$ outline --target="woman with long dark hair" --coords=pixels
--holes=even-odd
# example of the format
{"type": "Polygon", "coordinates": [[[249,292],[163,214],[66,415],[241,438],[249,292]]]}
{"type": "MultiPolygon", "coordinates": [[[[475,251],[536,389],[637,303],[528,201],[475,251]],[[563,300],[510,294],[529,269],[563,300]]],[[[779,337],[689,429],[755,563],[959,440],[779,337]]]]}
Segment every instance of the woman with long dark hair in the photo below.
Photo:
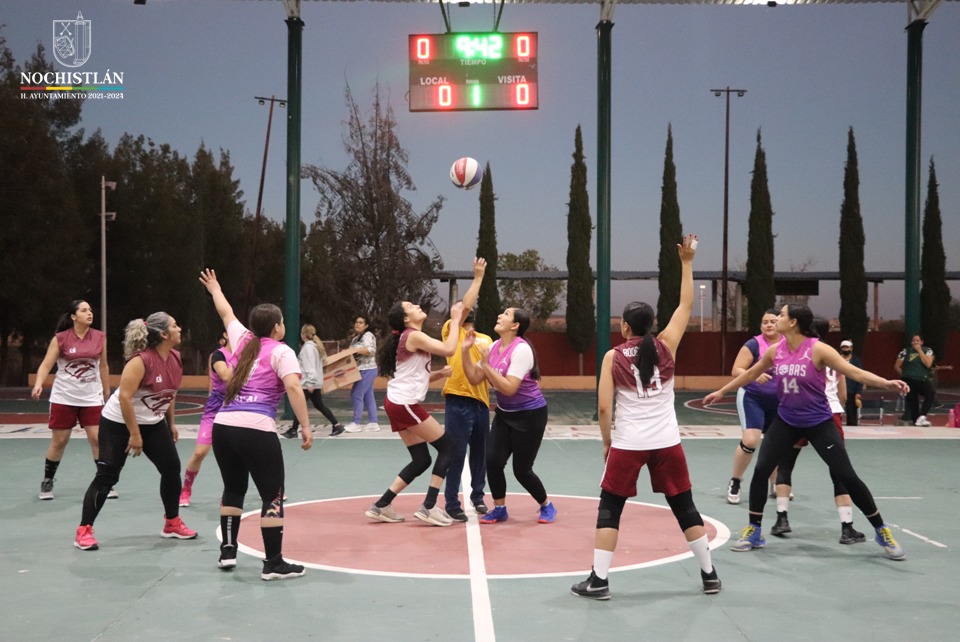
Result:
{"type": "Polygon", "coordinates": [[[214,420],[212,446],[224,484],[220,513],[222,539],[218,567],[230,571],[237,565],[237,545],[244,500],[250,477],[256,486],[261,500],[260,524],[265,556],[261,579],[269,581],[304,576],[304,566],[287,563],[282,557],[284,484],[285,480],[283,455],[276,429],[276,412],[284,391],[301,426],[302,449],[310,449],[313,440],[305,398],[300,384],[301,372],[296,353],[282,342],[286,330],[282,313],[276,305],[259,304],[249,312],[249,330],[237,319],[221,288],[214,270],[201,271],[200,280],[210,294],[227,332],[235,361],[232,375],[227,385],[223,404],[214,420]]]}
{"type": "Polygon", "coordinates": [[[520,308],[508,308],[498,316],[494,329],[500,338],[487,350],[481,348],[481,359],[476,364],[470,356],[470,349],[475,343],[475,332],[468,332],[461,345],[461,357],[465,374],[470,382],[476,384],[485,378],[496,391],[497,407],[487,443],[487,474],[494,508],[479,518],[480,524],[491,524],[507,521],[506,492],[507,488],[505,468],[512,456],[514,476],[537,503],[539,508],[538,522],[546,524],[555,522],[556,510],[533,466],[545,432],[548,416],[547,403],[539,387],[540,374],[533,348],[523,337],[530,325],[530,315],[520,308]]]}
{"type": "Polygon", "coordinates": [[[420,405],[425,399],[430,381],[449,375],[449,366],[436,373],[431,372],[432,355],[449,356],[456,350],[463,303],[455,303],[450,309],[450,334],[443,343],[421,331],[427,315],[420,307],[406,300],[394,305],[388,313],[388,322],[391,332],[379,354],[380,375],[389,377],[384,407],[393,431],[399,434],[411,457],[411,462],[403,468],[385,492],[365,513],[369,519],[393,524],[405,520],[392,509],[392,500],[415,479],[430,467],[431,459],[427,443],[437,449],[437,458],[431,473],[430,483],[423,504],[413,515],[422,521],[437,526],[451,526],[454,520],[436,503],[440,487],[445,478],[452,454],[453,444],[441,425],[420,405]]]}
{"type": "Polygon", "coordinates": [[[105,336],[103,332],[92,328],[94,314],[88,302],[75,299],[58,321],[55,333],[48,346],[47,352],[38,369],[32,394],[33,399],[40,399],[45,381],[53,366],[57,365],[57,372],[51,389],[48,427],[51,431],[51,441],[46,454],[43,477],[40,488],[39,500],[54,500],[54,478],[74,428],[78,423],[86,433],[94,461],[98,459],[98,426],[104,401],[110,396],[109,373],[105,336]]]}
{"type": "Polygon", "coordinates": [[[808,306],[793,303],[782,306],[778,319],[779,343],[769,348],[757,363],[721,388],[704,398],[704,406],[716,402],[726,394],[754,380],[773,367],[779,401],[778,414],[761,443],[750,487],[749,525],[741,530],[732,550],[742,552],[764,547],[766,543],[761,531],[763,511],[767,498],[767,478],[799,439],[806,438],[830,469],[831,477],[845,488],[853,501],[875,529],[875,541],[881,546],[886,557],[895,560],[905,560],[905,552],[893,537],[890,527],[884,523],[868,487],[857,475],[851,463],[836,425],[826,395],[826,368],[875,388],[907,393],[910,389],[903,381],[885,379],[854,366],[845,360],[830,346],[819,340],[813,327],[814,315],[808,306]]]}
{"type": "Polygon", "coordinates": [[[99,427],[99,454],[96,474],[84,496],[81,522],[76,531],[75,546],[83,550],[96,550],[99,544],[93,536],[93,524],[124,467],[128,456],[137,457],[144,453],[160,473],[160,494],[164,509],[165,523],[160,535],[165,538],[192,539],[198,534],[186,526],[180,518],[178,501],[181,492],[180,461],[175,444],[179,437],[175,422],[175,400],[182,377],[182,366],[179,352],[175,348],[181,342],[181,329],[173,318],[165,312],[157,312],[144,319],[133,320],[126,327],[124,337],[124,356],[126,363],[122,372],[119,387],[110,397],[102,410],[99,427]]]}
{"type": "Polygon", "coordinates": [[[623,310],[620,332],[626,341],[606,353],[602,362],[598,393],[598,415],[602,438],[604,466],[596,529],[592,572],[587,579],[570,587],[573,595],[602,600],[610,599],[608,574],[619,537],[621,515],[628,498],[636,496],[638,476],[644,465],[649,469],[652,491],[663,493],[700,568],[703,591],[708,594],[718,593],[722,585],[713,566],[704,522],[694,503],[686,458],[682,447],[674,404],[675,356],[688,323],[693,302],[693,267],[697,238],[689,234],[677,247],[682,270],[679,304],[665,329],[654,335],[655,312],[647,303],[630,303],[623,310]],[[615,431],[613,424],[614,407],[616,411],[615,431]]]}

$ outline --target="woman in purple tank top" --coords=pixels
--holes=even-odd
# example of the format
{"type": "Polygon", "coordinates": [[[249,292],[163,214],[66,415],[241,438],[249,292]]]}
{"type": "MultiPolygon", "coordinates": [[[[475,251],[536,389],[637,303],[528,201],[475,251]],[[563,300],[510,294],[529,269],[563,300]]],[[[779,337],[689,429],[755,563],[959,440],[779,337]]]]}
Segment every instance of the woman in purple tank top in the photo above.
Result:
{"type": "Polygon", "coordinates": [[[868,487],[857,475],[848,457],[842,438],[835,425],[825,391],[825,369],[829,367],[839,373],[869,386],[905,393],[910,389],[903,381],[885,379],[854,366],[842,358],[836,350],[818,339],[813,327],[814,315],[807,306],[793,303],[782,306],[777,326],[782,338],[779,343],[770,347],[756,364],[721,388],[704,398],[704,406],[716,402],[726,394],[756,379],[773,366],[779,401],[778,416],[768,430],[761,444],[750,488],[749,525],[739,532],[739,538],[731,549],[741,552],[764,547],[766,543],[761,533],[761,521],[767,497],[767,479],[779,462],[785,458],[798,439],[806,438],[830,469],[831,476],[846,488],[854,503],[864,514],[876,531],[875,541],[881,546],[886,557],[895,560],[905,560],[905,551],[893,538],[890,527],[884,523],[868,487]]]}

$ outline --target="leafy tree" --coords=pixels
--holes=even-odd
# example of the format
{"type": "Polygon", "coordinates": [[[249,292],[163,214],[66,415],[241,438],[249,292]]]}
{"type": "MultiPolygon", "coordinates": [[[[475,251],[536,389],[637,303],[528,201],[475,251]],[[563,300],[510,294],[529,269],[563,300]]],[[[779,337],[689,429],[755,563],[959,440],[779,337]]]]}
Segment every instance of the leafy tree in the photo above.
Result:
{"type": "Polygon", "coordinates": [[[749,218],[748,248],[745,280],[743,289],[748,301],[748,330],[755,335],[759,332],[763,312],[773,306],[776,298],[774,278],[774,236],[772,232],[772,218],[774,214],[769,193],[765,153],[761,141],[761,133],[758,128],[754,166],[751,184],[751,206],[749,218]]]}
{"type": "MultiPolygon", "coordinates": [[[[559,302],[565,288],[562,281],[546,279],[500,279],[500,298],[507,306],[520,308],[528,311],[538,328],[542,328],[547,320],[559,307],[559,302]]],[[[534,272],[555,271],[556,267],[546,264],[535,249],[528,249],[519,255],[508,253],[500,255],[498,264],[502,271],[530,271],[534,272]]]]}
{"type": "Polygon", "coordinates": [[[658,278],[659,292],[657,307],[657,321],[660,330],[666,327],[679,304],[682,265],[677,252],[677,246],[683,235],[677,192],[676,173],[673,156],[672,128],[669,124],[665,153],[661,195],[660,224],[660,248],[658,262],[659,280],[658,278]]]}
{"type": "Polygon", "coordinates": [[[859,200],[859,179],[857,153],[854,133],[851,126],[848,131],[847,160],[843,179],[844,197],[841,209],[839,247],[840,291],[841,306],[839,316],[839,320],[844,337],[853,341],[855,354],[861,353],[868,328],[867,304],[868,288],[864,264],[864,254],[865,238],[859,200]]]}
{"type": "Polygon", "coordinates": [[[320,196],[315,218],[325,225],[311,227],[311,233],[331,234],[333,239],[311,244],[310,260],[320,260],[316,253],[324,247],[336,253],[335,290],[349,296],[337,303],[352,314],[366,310],[374,320],[384,319],[389,308],[399,300],[416,301],[428,311],[439,302],[432,274],[444,266],[441,258],[429,239],[429,234],[441,211],[443,200],[440,196],[422,213],[416,213],[402,192],[416,190],[407,168],[408,154],[400,145],[396,132],[396,121],[392,108],[381,100],[379,85],[375,87],[371,111],[366,121],[348,85],[344,93],[348,111],[345,148],[351,160],[343,172],[313,165],[304,166],[302,175],[312,181],[320,196]]]}
{"type": "Polygon", "coordinates": [[[593,277],[590,264],[590,250],[592,231],[587,188],[587,169],[584,160],[581,127],[576,128],[568,207],[568,244],[566,260],[568,275],[566,305],[566,330],[568,339],[576,352],[582,355],[592,345],[596,331],[596,319],[593,298],[593,277]]]}
{"type": "Polygon", "coordinates": [[[925,343],[933,350],[936,357],[941,358],[946,353],[951,295],[945,273],[945,255],[942,237],[942,226],[935,166],[931,157],[929,169],[928,189],[924,212],[923,227],[923,245],[921,261],[921,288],[920,295],[921,317],[921,331],[925,343]]]}
{"type": "Polygon", "coordinates": [[[498,257],[495,218],[495,204],[496,198],[493,190],[492,173],[488,162],[481,180],[480,203],[480,221],[476,256],[485,259],[488,263],[480,289],[475,324],[476,329],[482,333],[493,334],[497,316],[502,312],[497,283],[497,261],[498,257]]]}
{"type": "Polygon", "coordinates": [[[95,218],[80,216],[69,172],[63,160],[65,151],[79,136],[73,129],[79,121],[83,100],[29,100],[19,98],[20,71],[43,72],[54,69],[44,56],[44,49],[40,45],[22,70],[16,63],[0,31],[0,175],[4,178],[0,192],[0,227],[3,231],[0,248],[0,370],[10,376],[7,382],[25,386],[28,372],[33,368],[33,355],[41,352],[51,336],[57,318],[70,301],[90,291],[85,250],[94,230],[95,218]],[[9,351],[7,341],[12,334],[21,335],[19,372],[8,372],[9,351]]]}

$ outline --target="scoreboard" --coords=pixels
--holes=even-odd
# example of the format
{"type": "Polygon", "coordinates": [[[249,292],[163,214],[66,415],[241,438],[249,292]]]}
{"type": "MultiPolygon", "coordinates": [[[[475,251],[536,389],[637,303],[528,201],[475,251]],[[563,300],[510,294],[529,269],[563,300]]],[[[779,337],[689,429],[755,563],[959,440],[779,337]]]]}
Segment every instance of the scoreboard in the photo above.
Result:
{"type": "Polygon", "coordinates": [[[490,110],[538,110],[537,56],[538,44],[536,32],[509,33],[486,32],[478,33],[419,34],[409,36],[409,108],[411,112],[490,110]]]}

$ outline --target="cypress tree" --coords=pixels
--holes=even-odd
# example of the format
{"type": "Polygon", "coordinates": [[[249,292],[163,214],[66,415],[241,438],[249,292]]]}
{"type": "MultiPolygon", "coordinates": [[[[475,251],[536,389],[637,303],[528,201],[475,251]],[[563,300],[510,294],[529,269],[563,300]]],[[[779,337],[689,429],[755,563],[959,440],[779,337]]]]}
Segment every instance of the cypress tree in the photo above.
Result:
{"type": "Polygon", "coordinates": [[[949,327],[951,295],[945,276],[945,254],[942,237],[942,225],[934,160],[931,157],[929,169],[928,190],[922,229],[921,286],[920,296],[921,316],[921,331],[925,344],[933,350],[935,357],[942,358],[945,352],[949,327]]]}
{"type": "Polygon", "coordinates": [[[673,157],[672,127],[668,124],[668,129],[662,181],[660,219],[660,248],[658,261],[659,281],[659,293],[657,305],[658,328],[662,330],[666,327],[679,303],[682,268],[676,247],[681,241],[683,235],[677,194],[676,173],[673,157]]]}
{"type": "Polygon", "coordinates": [[[492,335],[496,320],[501,311],[499,293],[497,286],[497,263],[498,257],[495,218],[495,197],[492,184],[492,173],[488,162],[481,180],[480,197],[480,221],[476,256],[487,260],[487,266],[478,296],[478,305],[475,323],[476,329],[480,332],[492,335]]]}
{"type": "Polygon", "coordinates": [[[596,319],[592,293],[593,279],[589,260],[592,231],[587,188],[587,169],[584,161],[581,128],[578,124],[576,128],[568,207],[568,245],[566,261],[568,274],[566,308],[566,330],[568,339],[576,352],[582,355],[592,345],[596,328],[596,319]]]}
{"type": "Polygon", "coordinates": [[[772,218],[774,214],[769,193],[765,153],[761,141],[761,133],[758,128],[757,141],[751,188],[747,258],[744,292],[748,303],[748,315],[747,328],[753,335],[758,333],[763,312],[775,305],[776,295],[774,277],[774,238],[772,230],[772,218]]]}
{"type": "Polygon", "coordinates": [[[847,160],[843,179],[844,198],[841,208],[839,246],[840,292],[841,303],[839,320],[844,338],[849,338],[854,343],[854,353],[861,354],[863,347],[866,333],[868,329],[867,302],[868,286],[865,273],[864,260],[865,237],[859,202],[859,179],[857,155],[854,133],[852,127],[848,130],[847,160]]]}

